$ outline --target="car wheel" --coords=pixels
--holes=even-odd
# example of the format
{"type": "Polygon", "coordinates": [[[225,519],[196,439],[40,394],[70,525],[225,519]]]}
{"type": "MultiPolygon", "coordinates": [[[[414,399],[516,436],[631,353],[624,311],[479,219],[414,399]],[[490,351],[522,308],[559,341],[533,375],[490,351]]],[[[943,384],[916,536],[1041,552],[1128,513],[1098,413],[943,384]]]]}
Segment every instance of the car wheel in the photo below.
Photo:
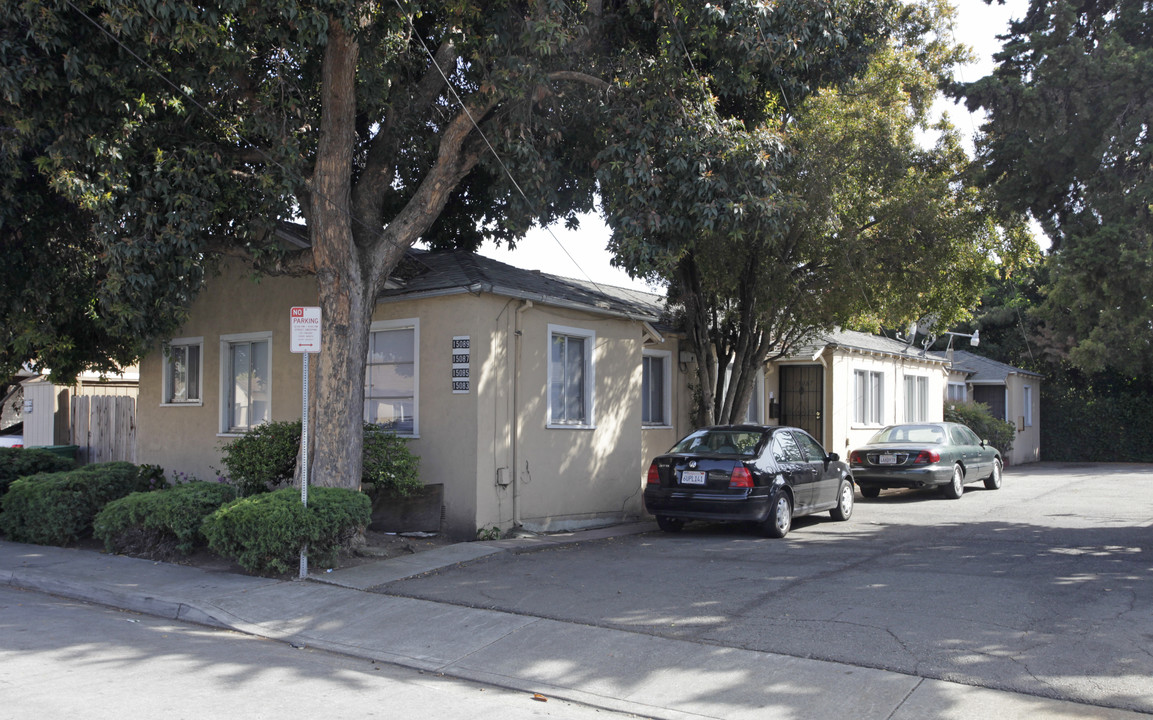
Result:
{"type": "Polygon", "coordinates": [[[879,497],[881,490],[879,487],[861,487],[861,492],[864,498],[875,498],[879,497]]]}
{"type": "Polygon", "coordinates": [[[658,515],[656,518],[658,526],[662,531],[669,532],[678,532],[684,527],[685,521],[678,518],[674,518],[662,515],[658,515]]]}
{"type": "Polygon", "coordinates": [[[782,493],[777,499],[769,516],[763,524],[763,529],[768,536],[775,538],[784,538],[791,528],[792,514],[792,502],[787,494],[782,493]]]}
{"type": "Polygon", "coordinates": [[[944,487],[944,493],[947,498],[952,499],[958,499],[962,497],[964,490],[964,475],[960,464],[954,466],[953,473],[950,483],[944,487]]]}
{"type": "Polygon", "coordinates": [[[993,469],[991,474],[984,482],[986,489],[993,490],[998,490],[1002,485],[1002,464],[1001,460],[995,458],[993,462],[993,469]]]}
{"type": "Polygon", "coordinates": [[[851,517],[853,510],[855,497],[853,484],[846,480],[841,483],[838,494],[838,503],[836,507],[829,512],[833,519],[840,521],[846,521],[851,517]]]}

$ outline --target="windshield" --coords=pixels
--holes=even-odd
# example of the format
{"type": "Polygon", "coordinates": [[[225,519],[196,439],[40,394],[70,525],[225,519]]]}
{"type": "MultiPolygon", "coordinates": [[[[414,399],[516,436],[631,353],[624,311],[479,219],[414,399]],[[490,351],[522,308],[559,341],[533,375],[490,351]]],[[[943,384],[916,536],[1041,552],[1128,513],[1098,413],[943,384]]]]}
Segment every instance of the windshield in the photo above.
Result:
{"type": "Polygon", "coordinates": [[[722,429],[703,429],[688,436],[679,442],[672,448],[671,453],[696,453],[753,455],[759,442],[763,436],[763,432],[748,430],[722,429]]]}
{"type": "Polygon", "coordinates": [[[947,440],[942,427],[935,425],[899,425],[887,427],[878,432],[870,439],[869,443],[893,443],[908,442],[922,444],[942,444],[947,440]]]}

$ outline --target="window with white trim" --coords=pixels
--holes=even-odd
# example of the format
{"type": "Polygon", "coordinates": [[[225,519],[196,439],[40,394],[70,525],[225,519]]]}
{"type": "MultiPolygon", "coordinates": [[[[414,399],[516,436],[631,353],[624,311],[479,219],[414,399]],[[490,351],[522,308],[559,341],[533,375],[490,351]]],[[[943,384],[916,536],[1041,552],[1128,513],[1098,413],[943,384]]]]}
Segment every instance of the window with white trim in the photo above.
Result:
{"type": "Polygon", "coordinates": [[[966,403],[967,395],[966,385],[962,383],[949,382],[947,388],[947,400],[951,403],[966,403]]]}
{"type": "Polygon", "coordinates": [[[1033,426],[1033,395],[1031,386],[1025,385],[1023,388],[1023,408],[1024,426],[1029,427],[1033,426]]]}
{"type": "Polygon", "coordinates": [[[166,405],[201,405],[203,400],[201,392],[202,384],[202,353],[203,337],[174,339],[165,345],[163,354],[162,403],[166,405]]]}
{"type": "Polygon", "coordinates": [[[272,332],[221,335],[221,433],[243,433],[271,419],[271,360],[270,353],[272,332]]]}
{"type": "Polygon", "coordinates": [[[671,403],[670,372],[671,353],[667,351],[643,350],[642,355],[642,424],[654,426],[667,426],[671,424],[670,407],[671,403]]]}
{"type": "Polygon", "coordinates": [[[364,420],[368,423],[378,424],[403,436],[416,437],[419,430],[418,413],[419,365],[419,321],[415,319],[375,322],[371,325],[364,391],[364,420]]]}
{"type": "Polygon", "coordinates": [[[928,411],[928,376],[904,375],[905,395],[905,422],[923,422],[927,419],[928,411]]]}
{"type": "Polygon", "coordinates": [[[854,423],[858,425],[883,425],[883,392],[884,378],[882,372],[877,371],[855,370],[854,374],[855,386],[854,423]]]}
{"type": "Polygon", "coordinates": [[[591,427],[593,423],[593,396],[592,392],[594,377],[593,351],[595,346],[595,333],[586,330],[549,324],[548,398],[548,425],[554,427],[591,427]]]}

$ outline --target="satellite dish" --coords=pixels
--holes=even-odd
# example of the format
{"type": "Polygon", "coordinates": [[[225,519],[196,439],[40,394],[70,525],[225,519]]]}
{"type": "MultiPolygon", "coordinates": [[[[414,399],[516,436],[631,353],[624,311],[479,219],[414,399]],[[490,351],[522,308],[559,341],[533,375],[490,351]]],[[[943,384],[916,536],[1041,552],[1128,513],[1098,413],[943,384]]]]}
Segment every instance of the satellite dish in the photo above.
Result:
{"type": "Polygon", "coordinates": [[[935,314],[928,314],[920,318],[916,323],[916,331],[923,334],[929,334],[935,326],[938,320],[938,316],[935,314]]]}

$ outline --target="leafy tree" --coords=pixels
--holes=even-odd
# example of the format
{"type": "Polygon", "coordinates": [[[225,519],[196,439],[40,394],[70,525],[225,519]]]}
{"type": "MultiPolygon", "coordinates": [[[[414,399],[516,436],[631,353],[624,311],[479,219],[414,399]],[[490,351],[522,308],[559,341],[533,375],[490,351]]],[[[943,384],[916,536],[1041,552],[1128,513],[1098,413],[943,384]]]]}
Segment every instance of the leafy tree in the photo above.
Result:
{"type": "Polygon", "coordinates": [[[676,129],[683,113],[734,114],[731,107],[764,114],[763,91],[771,85],[798,95],[860,62],[883,18],[884,0],[785,0],[770,6],[748,0],[724,3],[633,0],[362,3],[354,0],[228,0],[208,6],[177,0],[18,0],[0,6],[0,121],[7,153],[36,152],[35,165],[53,190],[92,216],[88,226],[104,270],[96,292],[102,320],[119,337],[164,337],[222,254],[243,255],[262,272],[315,273],[327,335],[317,366],[316,483],[355,486],[361,477],[362,384],[372,308],[384,281],[416,239],[469,246],[486,233],[511,243],[535,222],[548,223],[593,208],[598,148],[618,134],[646,133],[647,144],[676,129]],[[306,222],[310,247],[292,253],[277,243],[280,223],[296,218],[306,222]]]}
{"type": "Polygon", "coordinates": [[[994,74],[953,90],[965,97],[970,110],[984,109],[988,115],[977,149],[984,179],[1007,207],[1032,213],[1053,242],[1041,316],[1055,347],[1073,364],[1091,372],[1111,367],[1133,376],[1153,369],[1153,221],[1153,144],[1148,125],[1153,113],[1153,20],[1149,4],[1140,0],[1032,0],[1025,18],[1011,24],[994,74]]]}
{"type": "Polygon", "coordinates": [[[683,309],[685,327],[698,355],[699,423],[740,422],[753,392],[755,372],[768,360],[785,354],[817,332],[840,324],[874,328],[932,314],[949,323],[975,304],[993,253],[1012,259],[1029,244],[1019,225],[1003,232],[989,220],[980,191],[961,182],[968,161],[954,133],[942,122],[937,146],[925,150],[917,133],[929,129],[929,104],[952,65],[964,57],[963,50],[944,41],[953,11],[943,2],[904,6],[889,39],[822,79],[837,86],[815,93],[816,84],[750,96],[750,110],[733,118],[698,110],[683,113],[680,132],[664,136],[653,151],[644,140],[617,146],[603,175],[617,258],[633,273],[662,275],[670,280],[670,298],[683,309]]]}

